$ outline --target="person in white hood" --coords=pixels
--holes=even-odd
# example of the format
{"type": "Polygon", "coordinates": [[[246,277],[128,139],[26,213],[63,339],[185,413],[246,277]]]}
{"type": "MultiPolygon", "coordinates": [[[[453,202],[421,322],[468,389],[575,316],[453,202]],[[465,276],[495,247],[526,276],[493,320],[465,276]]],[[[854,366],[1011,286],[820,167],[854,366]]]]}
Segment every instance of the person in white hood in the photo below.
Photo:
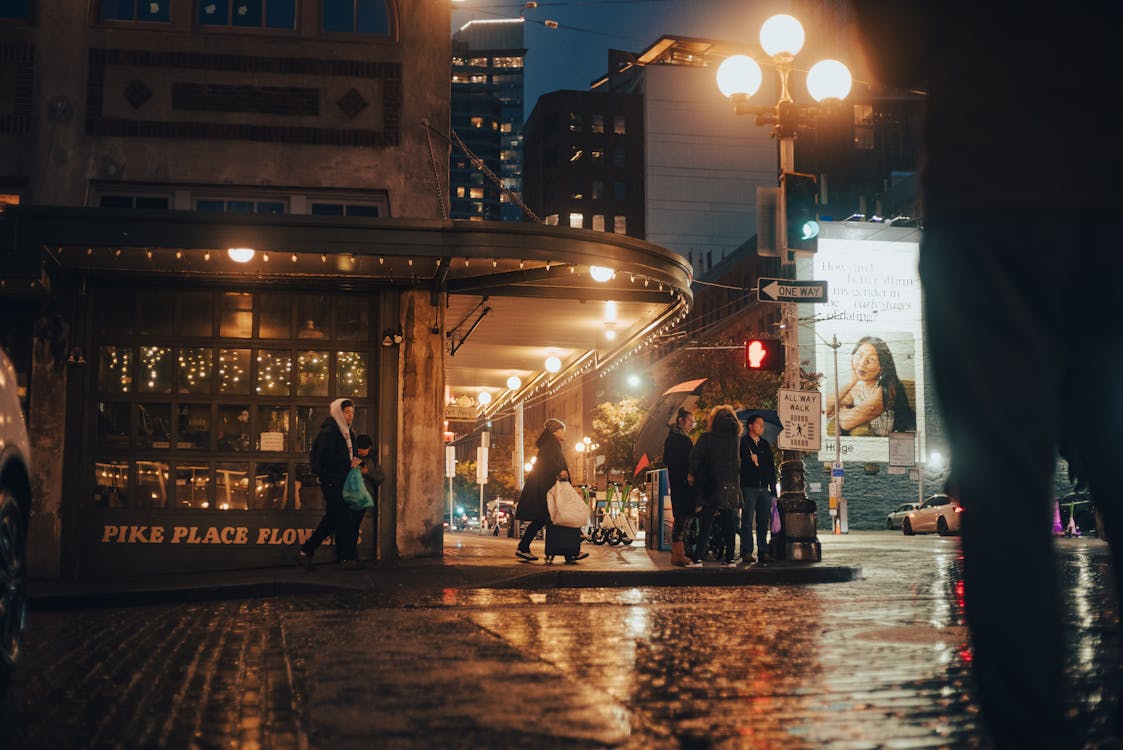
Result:
{"type": "Polygon", "coordinates": [[[314,569],[313,557],[317,549],[326,538],[334,533],[338,558],[343,568],[349,570],[361,568],[362,564],[358,561],[357,546],[358,528],[355,514],[343,500],[343,486],[348,472],[363,461],[356,456],[354,447],[355,435],[350,426],[354,418],[354,404],[350,399],[335,399],[330,405],[329,417],[325,418],[310,451],[311,470],[318,476],[326,505],[324,514],[318,526],[297,553],[297,562],[310,572],[314,569]]]}

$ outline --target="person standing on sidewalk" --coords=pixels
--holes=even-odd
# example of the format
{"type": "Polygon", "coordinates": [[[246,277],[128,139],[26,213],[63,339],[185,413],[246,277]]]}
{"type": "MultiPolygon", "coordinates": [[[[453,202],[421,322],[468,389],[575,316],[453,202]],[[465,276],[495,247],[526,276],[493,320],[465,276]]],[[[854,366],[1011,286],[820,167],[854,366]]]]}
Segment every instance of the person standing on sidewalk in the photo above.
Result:
{"type": "MultiPolygon", "coordinates": [[[[378,535],[379,503],[379,488],[385,479],[385,473],[375,456],[373,451],[374,445],[372,438],[366,434],[361,434],[354,440],[355,452],[361,462],[358,467],[362,474],[365,487],[373,499],[373,505],[371,509],[373,534],[376,540],[378,535]]],[[[365,513],[364,509],[357,510],[351,509],[355,517],[354,526],[357,532],[360,527],[365,513]]]]}
{"type": "MultiPolygon", "coordinates": [[[[547,493],[557,481],[570,479],[562,445],[566,428],[563,421],[551,417],[545,423],[543,432],[536,441],[538,452],[533,468],[528,475],[520,496],[515,515],[516,519],[529,522],[516,549],[516,556],[525,561],[532,562],[538,559],[531,551],[530,546],[536,535],[545,527],[548,520],[547,493]]],[[[581,553],[576,559],[586,558],[588,553],[581,553]]]]}
{"type": "Polygon", "coordinates": [[[671,564],[675,566],[684,567],[689,563],[685,549],[685,527],[693,516],[695,507],[694,492],[687,480],[689,469],[689,457],[693,444],[689,434],[695,423],[694,415],[684,408],[680,408],[677,413],[676,420],[665,441],[663,449],[663,462],[668,472],[668,484],[671,497],[673,519],[671,536],[672,542],[671,564]]]}
{"type": "Polygon", "coordinates": [[[744,505],[741,516],[740,530],[741,540],[741,560],[746,565],[756,562],[753,556],[753,534],[755,530],[759,560],[763,563],[770,560],[767,544],[767,536],[770,526],[773,492],[776,485],[776,470],[771,445],[763,439],[764,417],[760,415],[752,415],[746,422],[747,431],[740,441],[740,481],[744,505]]]}
{"type": "Polygon", "coordinates": [[[696,546],[687,567],[701,567],[709,544],[715,518],[720,515],[724,545],[724,567],[736,566],[734,559],[736,527],[735,522],[737,509],[741,506],[739,440],[742,425],[730,405],[718,405],[710,412],[708,423],[708,430],[700,436],[690,453],[688,483],[697,489],[701,523],[696,546]]]}
{"type": "MultiPolygon", "coordinates": [[[[1119,447],[1123,442],[1123,392],[1114,380],[1123,369],[1123,335],[1116,296],[1108,291],[1123,274],[1118,229],[1123,207],[1123,142],[1108,104],[1123,87],[1117,37],[1103,28],[1120,20],[1119,5],[1075,0],[1050,13],[1013,13],[1002,3],[857,0],[854,7],[874,75],[883,83],[927,92],[921,180],[925,219],[919,260],[928,348],[951,456],[951,482],[962,504],[962,541],[966,618],[972,641],[972,663],[981,711],[995,748],[1077,748],[1100,709],[1066,715],[1066,613],[1052,534],[1056,460],[1058,445],[1094,494],[1111,536],[1123,531],[1123,489],[1118,478],[1119,447]],[[1016,61],[1043,59],[1030,76],[1016,61]],[[1057,113],[1074,113],[1075,127],[1064,129],[1057,113]],[[996,543],[994,529],[1002,528],[1002,543],[996,543]]],[[[1123,601],[1123,539],[1116,536],[1111,547],[1117,595],[1123,601]]],[[[1123,740],[1123,702],[1107,695],[1098,705],[1115,708],[1114,747],[1123,740]]],[[[1118,675],[1115,649],[1103,668],[1118,675]]]]}
{"type": "Polygon", "coordinates": [[[325,503],[325,512],[319,524],[297,554],[297,562],[310,572],[314,569],[313,556],[324,540],[334,533],[337,555],[344,569],[351,570],[361,567],[357,558],[357,526],[355,513],[342,498],[343,486],[348,472],[363,462],[354,452],[355,435],[350,426],[354,418],[354,405],[351,400],[342,398],[331,401],[328,417],[324,419],[310,451],[311,470],[318,476],[325,503]]]}

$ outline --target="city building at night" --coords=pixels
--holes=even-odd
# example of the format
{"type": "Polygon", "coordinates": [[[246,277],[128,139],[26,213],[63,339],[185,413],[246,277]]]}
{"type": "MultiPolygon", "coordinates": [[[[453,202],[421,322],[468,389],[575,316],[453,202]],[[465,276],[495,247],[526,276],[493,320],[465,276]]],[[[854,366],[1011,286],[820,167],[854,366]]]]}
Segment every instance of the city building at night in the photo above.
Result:
{"type": "Polygon", "coordinates": [[[35,470],[29,546],[33,577],[52,578],[288,564],[323,512],[324,502],[307,453],[334,398],[351,398],[356,406],[355,431],[372,435],[385,473],[376,528],[367,514],[359,550],[369,560],[442,555],[444,445],[450,405],[468,403],[468,425],[500,409],[512,414],[531,401],[541,410],[566,382],[641,348],[688,309],[690,270],[677,255],[631,237],[535,225],[449,220],[448,154],[437,146],[450,121],[448,6],[366,0],[270,3],[266,11],[175,1],[143,5],[30,3],[0,24],[0,83],[7,92],[0,116],[0,344],[13,356],[31,435],[35,470]],[[604,341],[603,305],[617,303],[619,338],[604,341]]]}

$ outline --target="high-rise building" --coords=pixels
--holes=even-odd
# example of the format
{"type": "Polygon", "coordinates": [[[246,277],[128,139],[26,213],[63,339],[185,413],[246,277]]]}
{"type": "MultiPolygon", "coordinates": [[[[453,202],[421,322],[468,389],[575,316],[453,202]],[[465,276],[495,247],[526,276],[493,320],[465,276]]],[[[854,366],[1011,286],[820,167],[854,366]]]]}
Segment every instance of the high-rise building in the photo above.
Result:
{"type": "MultiPolygon", "coordinates": [[[[453,130],[510,192],[521,199],[523,174],[524,63],[526,51],[523,45],[523,18],[470,21],[452,35],[452,81],[451,120],[453,130]]],[[[522,209],[471,161],[454,142],[450,165],[451,217],[460,219],[522,221],[522,209]]]]}

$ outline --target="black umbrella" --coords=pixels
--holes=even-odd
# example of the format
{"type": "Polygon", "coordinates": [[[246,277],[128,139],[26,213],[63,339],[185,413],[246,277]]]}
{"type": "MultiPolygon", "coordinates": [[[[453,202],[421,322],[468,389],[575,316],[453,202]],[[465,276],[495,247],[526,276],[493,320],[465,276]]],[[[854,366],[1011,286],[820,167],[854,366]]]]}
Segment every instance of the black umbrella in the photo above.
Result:
{"type": "Polygon", "coordinates": [[[665,391],[651,408],[637,432],[634,448],[634,466],[633,477],[637,476],[652,463],[661,459],[663,445],[680,407],[693,411],[698,400],[702,385],[709,379],[703,378],[680,383],[665,391]]]}
{"type": "Polygon", "coordinates": [[[776,410],[758,409],[743,409],[737,412],[738,419],[744,424],[750,417],[761,416],[764,418],[764,430],[762,438],[771,444],[775,444],[778,438],[779,433],[783,427],[776,410]]]}

